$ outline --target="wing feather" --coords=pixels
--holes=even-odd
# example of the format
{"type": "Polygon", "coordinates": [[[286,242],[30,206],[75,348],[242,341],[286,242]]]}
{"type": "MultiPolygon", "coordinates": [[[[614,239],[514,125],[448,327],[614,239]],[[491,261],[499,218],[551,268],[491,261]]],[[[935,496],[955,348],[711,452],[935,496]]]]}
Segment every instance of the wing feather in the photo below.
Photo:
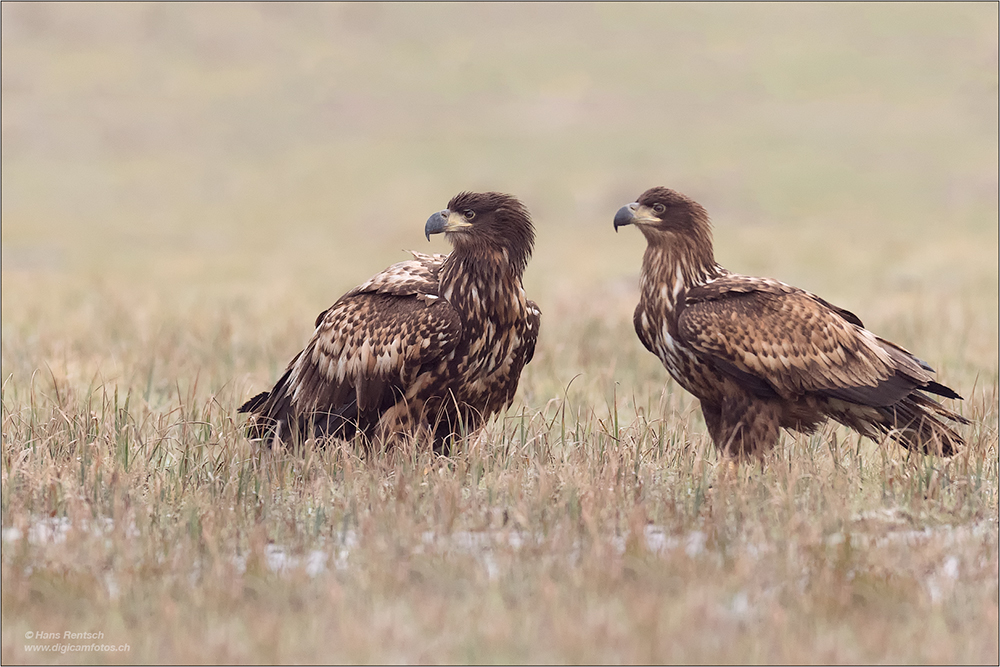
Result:
{"type": "Polygon", "coordinates": [[[409,251],[413,259],[394,264],[344,295],[347,297],[362,293],[376,293],[400,296],[417,295],[438,295],[439,271],[447,255],[443,254],[427,254],[414,251],[409,251]]]}
{"type": "MultiPolygon", "coordinates": [[[[341,300],[365,293],[375,293],[399,296],[416,296],[429,303],[438,297],[439,275],[440,267],[448,255],[441,254],[427,254],[414,251],[408,251],[414,258],[394,264],[344,295],[341,300]]],[[[317,315],[314,326],[318,328],[330,309],[317,315]]]]}
{"type": "Polygon", "coordinates": [[[307,412],[356,399],[360,411],[378,408],[386,401],[389,390],[399,393],[412,382],[422,367],[446,356],[458,345],[462,335],[461,319],[450,305],[442,299],[428,304],[415,295],[402,296],[376,291],[346,295],[325,312],[311,340],[291,369],[289,388],[295,408],[307,412]]]}
{"type": "Polygon", "coordinates": [[[772,280],[731,275],[690,291],[678,320],[679,336],[692,348],[709,359],[717,368],[757,395],[765,395],[770,390],[786,399],[809,392],[818,392],[848,401],[873,405],[888,405],[931,381],[931,376],[917,359],[901,348],[885,341],[861,327],[859,318],[804,291],[772,280]]]}
{"type": "Polygon", "coordinates": [[[522,354],[524,360],[521,366],[527,365],[533,358],[540,326],[540,320],[541,314],[540,310],[535,302],[527,300],[527,331],[522,344],[523,353],[522,354]]]}
{"type": "Polygon", "coordinates": [[[386,408],[397,400],[422,366],[448,354],[454,349],[462,335],[461,320],[449,304],[437,297],[440,268],[447,255],[412,252],[413,258],[393,265],[347,293],[317,317],[314,334],[302,352],[293,359],[269,399],[269,403],[281,403],[301,414],[319,410],[335,414],[386,408]]]}

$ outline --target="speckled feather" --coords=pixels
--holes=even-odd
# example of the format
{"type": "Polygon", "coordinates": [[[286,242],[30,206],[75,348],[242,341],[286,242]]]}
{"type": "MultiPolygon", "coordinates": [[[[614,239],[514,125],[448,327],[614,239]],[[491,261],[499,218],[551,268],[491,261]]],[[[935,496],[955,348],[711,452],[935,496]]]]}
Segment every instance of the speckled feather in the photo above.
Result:
{"type": "Polygon", "coordinates": [[[807,392],[851,390],[855,398],[886,406],[905,396],[913,386],[929,382],[934,376],[908,356],[891,354],[880,338],[844,318],[841,314],[810,293],[775,281],[729,274],[707,285],[691,288],[678,312],[679,336],[696,352],[716,363],[725,371],[731,367],[764,380],[771,391],[762,393],[793,399],[807,392]],[[892,383],[899,374],[910,382],[892,383]]]}
{"type": "Polygon", "coordinates": [[[634,206],[650,213],[655,205],[663,208],[658,217],[627,223],[639,226],[648,241],[640,284],[641,295],[633,323],[644,346],[659,357],[677,383],[700,399],[708,428],[717,446],[735,455],[759,454],[776,444],[780,427],[810,433],[830,416],[871,438],[887,433],[908,447],[949,456],[963,443],[961,437],[936,417],[960,423],[969,423],[921,392],[929,392],[949,398],[961,398],[954,391],[934,381],[933,369],[908,351],[868,331],[857,316],[810,293],[775,280],[733,274],[714,262],[708,216],[699,204],[667,188],[654,188],[643,194],[634,206]]]}

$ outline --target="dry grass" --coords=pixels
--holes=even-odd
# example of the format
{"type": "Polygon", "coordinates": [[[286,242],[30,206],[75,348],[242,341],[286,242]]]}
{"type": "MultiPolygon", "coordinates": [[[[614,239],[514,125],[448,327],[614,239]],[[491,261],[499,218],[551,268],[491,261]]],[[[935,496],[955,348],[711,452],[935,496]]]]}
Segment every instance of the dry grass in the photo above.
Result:
{"type": "Polygon", "coordinates": [[[997,46],[996,5],[538,6],[3,5],[2,660],[6,662],[998,662],[997,46]],[[489,187],[518,193],[532,209],[540,232],[526,287],[544,310],[541,340],[512,409],[450,458],[405,449],[361,459],[347,444],[297,457],[257,452],[241,437],[235,406],[270,383],[307,338],[313,317],[337,296],[419,244],[422,221],[459,189],[489,187]],[[642,238],[610,231],[614,209],[659,182],[699,198],[717,220],[717,256],[729,268],[794,282],[856,312],[876,331],[918,353],[963,395],[969,446],[950,461],[919,456],[830,427],[812,438],[790,438],[763,462],[734,470],[719,466],[695,404],[638,343],[631,327],[642,238]],[[31,654],[25,632],[103,631],[105,642],[130,645],[128,653],[31,654]]]}

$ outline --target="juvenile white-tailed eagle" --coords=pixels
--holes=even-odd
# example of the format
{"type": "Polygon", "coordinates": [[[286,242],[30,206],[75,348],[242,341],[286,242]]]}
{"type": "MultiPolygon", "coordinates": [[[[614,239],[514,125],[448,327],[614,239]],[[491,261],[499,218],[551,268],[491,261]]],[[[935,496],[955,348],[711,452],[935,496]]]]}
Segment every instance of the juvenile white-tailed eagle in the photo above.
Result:
{"type": "Polygon", "coordinates": [[[739,456],[762,453],[777,444],[780,427],[811,434],[829,417],[873,439],[886,432],[907,448],[938,455],[951,456],[964,440],[939,418],[965,424],[970,422],[931,399],[927,393],[961,400],[955,391],[933,380],[933,368],[906,350],[869,332],[857,316],[805,291],[774,280],[733,274],[715,262],[709,218],[704,208],[690,198],[666,188],[656,186],[616,212],[614,228],[635,224],[647,239],[640,281],[640,301],[634,313],[634,327],[645,348],[657,355],[674,379],[700,400],[705,421],[715,445],[724,452],[739,456]]]}
{"type": "Polygon", "coordinates": [[[534,231],[528,211],[518,199],[501,193],[465,193],[455,196],[445,209],[430,216],[425,226],[426,236],[443,232],[454,248],[450,255],[413,253],[413,259],[395,264],[346,294],[317,318],[315,332],[303,351],[294,357],[273,389],[248,400],[238,411],[251,414],[248,433],[252,439],[298,443],[310,436],[350,439],[360,434],[365,440],[389,443],[401,435],[432,440],[435,450],[441,451],[451,436],[473,433],[492,415],[510,406],[524,365],[532,359],[539,328],[540,312],[535,303],[525,298],[521,277],[532,251],[534,231]]]}

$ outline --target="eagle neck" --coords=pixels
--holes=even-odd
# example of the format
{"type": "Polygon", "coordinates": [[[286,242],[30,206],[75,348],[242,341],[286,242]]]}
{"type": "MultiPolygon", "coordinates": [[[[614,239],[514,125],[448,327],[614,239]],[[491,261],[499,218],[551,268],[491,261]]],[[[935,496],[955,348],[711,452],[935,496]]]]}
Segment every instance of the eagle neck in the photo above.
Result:
{"type": "Polygon", "coordinates": [[[669,242],[649,243],[643,258],[643,268],[640,281],[640,290],[648,303],[658,303],[669,311],[674,311],[683,300],[685,293],[693,288],[711,281],[721,275],[722,269],[715,261],[710,242],[694,243],[685,238],[674,237],[669,242]]]}
{"type": "Polygon", "coordinates": [[[520,277],[502,252],[487,252],[465,253],[456,250],[443,263],[440,275],[440,295],[452,305],[466,323],[479,323],[483,325],[488,321],[506,323],[517,318],[523,305],[523,291],[520,277]]]}

